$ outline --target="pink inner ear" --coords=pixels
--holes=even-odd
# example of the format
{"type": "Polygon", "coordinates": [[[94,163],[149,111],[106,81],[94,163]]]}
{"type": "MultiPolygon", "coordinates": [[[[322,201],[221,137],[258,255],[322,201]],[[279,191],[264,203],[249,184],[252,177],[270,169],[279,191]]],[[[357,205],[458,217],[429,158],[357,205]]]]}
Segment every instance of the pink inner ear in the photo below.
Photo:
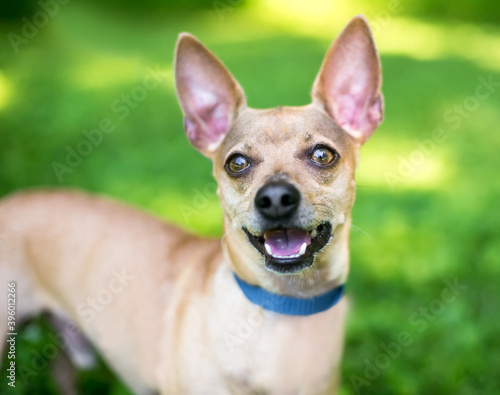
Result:
{"type": "Polygon", "coordinates": [[[352,134],[357,138],[364,135],[364,140],[369,137],[380,123],[382,119],[382,102],[379,95],[373,104],[368,102],[371,92],[361,93],[356,94],[354,93],[349,94],[335,93],[331,96],[335,98],[330,110],[333,117],[341,127],[352,134]]]}
{"type": "Polygon", "coordinates": [[[242,89],[220,61],[193,36],[185,33],[180,35],[176,50],[175,63],[175,70],[176,88],[179,100],[185,119],[185,129],[189,140],[196,148],[208,157],[212,157],[214,150],[229,130],[238,110],[245,105],[245,99],[242,89]]]}
{"type": "Polygon", "coordinates": [[[339,94],[335,95],[336,99],[335,103],[333,105],[333,115],[336,120],[341,127],[351,129],[356,123],[356,116],[359,111],[359,100],[356,100],[353,96],[345,94],[343,95],[339,94]]]}
{"type": "Polygon", "coordinates": [[[355,17],[344,30],[331,47],[326,56],[322,67],[314,85],[313,96],[322,103],[332,118],[344,129],[354,137],[361,142],[365,142],[381,122],[383,109],[382,98],[380,91],[380,64],[368,25],[362,17],[355,17]]]}
{"type": "Polygon", "coordinates": [[[195,89],[191,89],[189,93],[189,99],[186,105],[185,129],[188,137],[192,144],[196,147],[202,149],[211,144],[217,143],[228,130],[230,126],[231,108],[230,104],[223,101],[215,94],[205,90],[195,89]]]}
{"type": "Polygon", "coordinates": [[[327,96],[327,105],[331,114],[341,127],[352,134],[357,138],[362,138],[365,140],[369,137],[380,123],[382,116],[381,99],[376,91],[377,85],[374,81],[374,77],[373,73],[378,71],[370,69],[370,64],[365,60],[363,56],[357,57],[343,58],[343,62],[332,62],[327,69],[327,74],[324,89],[327,96]]]}

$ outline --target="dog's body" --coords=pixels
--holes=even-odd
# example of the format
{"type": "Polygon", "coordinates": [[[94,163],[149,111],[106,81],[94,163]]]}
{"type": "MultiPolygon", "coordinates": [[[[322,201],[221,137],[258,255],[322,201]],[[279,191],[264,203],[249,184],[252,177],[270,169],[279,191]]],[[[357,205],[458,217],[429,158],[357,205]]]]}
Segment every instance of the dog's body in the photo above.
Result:
{"type": "MultiPolygon", "coordinates": [[[[0,203],[0,260],[1,294],[7,294],[7,281],[17,282],[17,320],[49,309],[62,319],[76,324],[109,364],[135,393],[190,394],[335,394],[342,349],[345,299],[323,312],[306,316],[293,316],[270,312],[246,299],[233,275],[270,292],[298,298],[312,298],[345,283],[348,270],[348,239],[358,148],[381,122],[380,66],[369,30],[362,17],[353,20],[328,53],[313,90],[313,105],[260,110],[247,109],[241,88],[217,59],[190,35],[181,35],[176,51],[176,81],[181,106],[186,117],[186,130],[193,145],[213,160],[226,231],[223,241],[200,239],[128,207],[78,192],[32,192],[15,194],[0,203]]],[[[66,334],[69,351],[78,359],[77,347],[70,346],[72,333],[66,334]]],[[[5,323],[6,309],[0,315],[5,323]]]]}
{"type": "Polygon", "coordinates": [[[169,394],[215,394],[256,393],[260,390],[278,393],[293,393],[295,388],[321,389],[333,362],[338,363],[342,342],[343,307],[339,304],[325,313],[309,317],[292,317],[264,313],[261,308],[249,302],[237,287],[229,263],[223,259],[220,240],[202,240],[125,206],[74,192],[46,193],[18,194],[3,204],[0,213],[2,229],[8,236],[2,245],[2,260],[12,263],[2,268],[2,279],[17,280],[18,294],[18,316],[32,315],[45,308],[55,312],[75,323],[97,347],[108,362],[136,393],[147,393],[156,387],[169,394]],[[108,305],[98,303],[102,290],[120,289],[108,305]],[[291,360],[289,350],[291,344],[300,349],[299,357],[291,360]],[[89,298],[95,298],[97,309],[93,309],[89,298]],[[21,222],[15,220],[21,217],[26,218],[21,222]]]}

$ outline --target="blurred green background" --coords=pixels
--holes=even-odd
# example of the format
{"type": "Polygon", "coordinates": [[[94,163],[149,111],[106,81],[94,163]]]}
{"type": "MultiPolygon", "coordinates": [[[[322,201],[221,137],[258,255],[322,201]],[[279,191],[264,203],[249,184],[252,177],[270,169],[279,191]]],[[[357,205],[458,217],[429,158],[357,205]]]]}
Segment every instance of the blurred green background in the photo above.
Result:
{"type": "MultiPolygon", "coordinates": [[[[76,187],[119,198],[202,235],[221,236],[221,213],[215,195],[210,163],[193,150],[185,138],[173,84],[172,59],[176,35],[183,30],[195,34],[226,63],[245,90],[250,107],[308,104],[312,82],[330,42],[354,14],[363,13],[371,23],[382,58],[386,107],[386,120],[362,150],[351,244],[352,269],[347,288],[351,303],[342,373],[342,394],[500,394],[499,246],[500,148],[499,120],[500,92],[500,2],[460,0],[379,0],[245,1],[238,0],[194,1],[131,0],[55,1],[33,1],[2,1],[0,10],[0,197],[19,189],[35,186],[76,187]],[[88,148],[83,131],[95,129],[107,117],[115,127],[74,168],[66,163],[67,149],[88,148]],[[456,282],[465,286],[451,302],[447,284],[456,282]],[[152,69],[158,83],[153,89],[140,88],[152,69]],[[410,345],[394,347],[403,332],[412,340],[410,345]],[[54,162],[69,167],[57,178],[54,162]]],[[[43,319],[30,323],[18,340],[18,365],[30,365],[35,350],[41,353],[51,331],[43,319]]],[[[84,393],[128,393],[101,362],[97,369],[79,374],[84,393]]],[[[4,372],[0,378],[0,393],[57,393],[47,367],[23,382],[18,372],[16,391],[6,387],[4,372]]]]}

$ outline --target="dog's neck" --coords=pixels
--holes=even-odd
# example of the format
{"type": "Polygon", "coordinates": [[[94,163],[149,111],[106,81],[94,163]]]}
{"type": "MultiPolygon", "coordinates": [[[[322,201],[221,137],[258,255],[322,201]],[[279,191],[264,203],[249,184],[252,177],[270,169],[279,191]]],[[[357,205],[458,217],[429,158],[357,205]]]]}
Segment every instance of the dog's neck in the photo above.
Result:
{"type": "Polygon", "coordinates": [[[226,219],[224,226],[225,231],[222,243],[224,252],[224,258],[238,276],[248,283],[263,288],[268,291],[294,297],[308,298],[322,294],[346,282],[349,266],[349,252],[348,247],[350,218],[345,223],[336,228],[333,237],[323,251],[319,252],[312,267],[305,269],[302,273],[288,275],[272,273],[264,267],[263,258],[257,250],[250,244],[241,230],[237,228],[233,228],[226,219]],[[255,264],[255,260],[260,260],[259,264],[255,264]]]}

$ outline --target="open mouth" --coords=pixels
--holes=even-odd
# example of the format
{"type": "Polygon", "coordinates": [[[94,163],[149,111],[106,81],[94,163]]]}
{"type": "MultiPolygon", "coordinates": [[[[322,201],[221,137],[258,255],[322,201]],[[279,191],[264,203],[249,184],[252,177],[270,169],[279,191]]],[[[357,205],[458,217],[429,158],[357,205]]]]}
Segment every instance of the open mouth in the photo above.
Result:
{"type": "Polygon", "coordinates": [[[316,228],[312,230],[307,230],[296,228],[287,228],[281,227],[270,229],[265,232],[261,236],[253,235],[244,227],[242,228],[251,244],[264,256],[266,268],[277,273],[296,273],[312,265],[314,261],[314,255],[318,252],[328,243],[332,236],[332,226],[330,222],[326,222],[321,224],[316,228]]]}

